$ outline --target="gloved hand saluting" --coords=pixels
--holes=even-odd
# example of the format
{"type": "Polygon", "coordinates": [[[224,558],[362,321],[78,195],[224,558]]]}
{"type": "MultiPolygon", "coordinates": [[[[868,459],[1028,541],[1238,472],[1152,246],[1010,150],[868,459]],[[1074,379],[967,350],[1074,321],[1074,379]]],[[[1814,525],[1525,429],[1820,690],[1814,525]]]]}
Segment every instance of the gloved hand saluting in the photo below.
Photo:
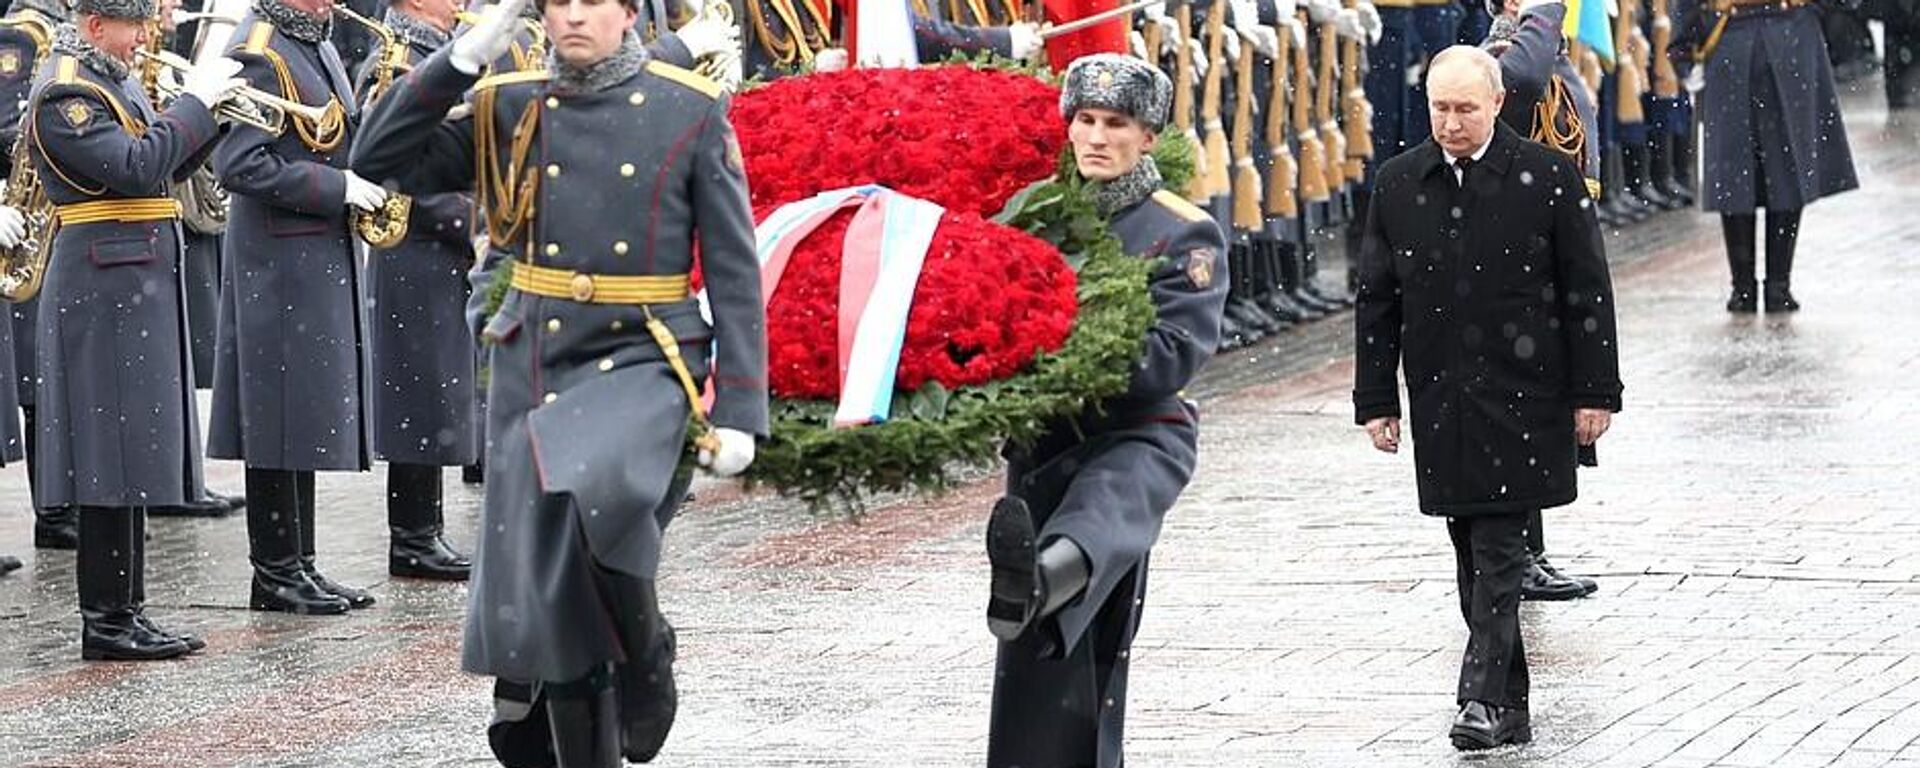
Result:
{"type": "Polygon", "coordinates": [[[513,42],[519,17],[530,0],[506,0],[496,5],[487,6],[470,29],[452,42],[449,62],[464,74],[477,75],[490,63],[507,53],[513,42]]]}
{"type": "Polygon", "coordinates": [[[751,464],[755,455],[755,441],[751,435],[731,428],[715,427],[711,434],[718,440],[718,449],[711,451],[704,449],[699,450],[696,457],[699,465],[706,468],[716,476],[729,477],[739,474],[751,464]]]}
{"type": "Polygon", "coordinates": [[[710,16],[701,16],[673,32],[687,48],[691,56],[696,60],[725,51],[739,51],[739,26],[724,22],[710,16]]]}

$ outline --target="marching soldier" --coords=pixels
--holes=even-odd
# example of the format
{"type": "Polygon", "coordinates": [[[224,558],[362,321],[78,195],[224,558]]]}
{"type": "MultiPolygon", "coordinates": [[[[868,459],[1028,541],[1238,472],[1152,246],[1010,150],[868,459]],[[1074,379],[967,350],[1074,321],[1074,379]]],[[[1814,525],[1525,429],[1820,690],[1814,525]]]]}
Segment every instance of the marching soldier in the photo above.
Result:
{"type": "Polygon", "coordinates": [[[278,136],[252,126],[236,126],[221,142],[213,158],[222,183],[231,195],[229,227],[225,242],[209,456],[245,461],[250,560],[253,567],[250,607],[256,610],[335,615],[374,605],[373,595],[326,578],[315,568],[315,471],[365,471],[369,466],[366,359],[355,245],[349,232],[348,209],[378,210],[387,192],[347,170],[347,151],[358,110],[346,71],[328,39],[330,0],[258,0],[234,31],[232,56],[244,63],[243,75],[254,89],[308,106],[307,113],[288,113],[278,136]]]}
{"type": "Polygon", "coordinates": [[[720,476],[744,471],[768,425],[762,299],[742,162],[717,84],[650,58],[634,30],[637,1],[548,0],[543,18],[554,48],[547,72],[477,76],[510,45],[518,1],[487,11],[476,25],[401,81],[373,109],[355,153],[355,169],[415,194],[475,189],[492,244],[513,257],[502,269],[512,288],[482,334],[490,346],[485,505],[464,647],[464,669],[496,677],[497,718],[489,739],[503,763],[599,767],[652,759],[665,741],[676,707],[673,632],[657,606],[655,582],[662,537],[691,480],[686,458],[690,423],[705,431],[694,459],[720,476]],[[705,321],[688,285],[696,241],[713,323],[705,321]],[[711,418],[702,410],[696,383],[711,373],[715,394],[711,418]],[[653,216],[603,218],[607,209],[653,210],[653,216]],[[470,90],[468,117],[446,118],[470,90]]]}
{"type": "MultiPolygon", "coordinates": [[[[442,467],[472,464],[479,455],[474,337],[468,333],[463,313],[468,297],[466,274],[474,259],[469,227],[474,213],[472,197],[457,192],[414,197],[403,240],[390,248],[371,248],[365,273],[374,387],[372,402],[374,454],[388,462],[389,571],[393,576],[464,581],[471,567],[470,559],[450,547],[444,538],[442,467]]],[[[380,97],[378,90],[449,43],[459,7],[455,0],[392,0],[383,21],[404,53],[393,53],[377,42],[358,75],[358,91],[369,104],[380,97]]]]}
{"type": "Polygon", "coordinates": [[[179,206],[166,192],[204,158],[220,132],[211,109],[240,85],[235,62],[217,59],[187,73],[181,98],[157,114],[127,69],[150,32],[151,0],[81,0],[75,25],[61,27],[31,98],[32,161],[60,223],[42,290],[38,323],[38,401],[46,406],[39,428],[37,470],[47,503],[79,510],[78,595],[83,622],[82,655],[88,659],[141,660],[174,657],[205,646],[197,637],[164,631],[144,616],[145,507],[190,502],[202,493],[198,432],[188,359],[179,206]]]}
{"type": "Polygon", "coordinates": [[[1720,213],[1733,286],[1726,310],[1743,315],[1758,311],[1762,302],[1756,284],[1756,209],[1766,208],[1764,309],[1769,313],[1792,313],[1800,308],[1789,288],[1802,208],[1818,199],[1859,187],[1838,103],[1832,68],[1820,30],[1818,10],[1806,0],[1680,0],[1682,23],[1672,50],[1676,59],[1689,52],[1696,66],[1704,67],[1704,83],[1698,104],[1704,132],[1704,170],[1699,194],[1704,210],[1720,213]]]}
{"type": "Polygon", "coordinates": [[[1138,59],[1113,55],[1083,56],[1068,69],[1061,101],[1078,170],[1095,185],[1094,198],[1127,252],[1157,262],[1150,287],[1159,315],[1127,392],[1056,424],[1031,446],[1008,446],[1008,493],[994,507],[986,536],[993,577],[987,626],[999,641],[988,752],[990,768],[1021,766],[1120,766],[1129,645],[1142,615],[1148,556],[1163,519],[1196,467],[1197,409],[1179,394],[1217,347],[1228,282],[1225,239],[1210,215],[1162,186],[1149,152],[1166,122],[1173,89],[1167,77],[1138,59]]]}
{"type": "MultiPolygon", "coordinates": [[[[12,304],[10,326],[0,334],[8,337],[11,358],[4,367],[13,374],[15,403],[4,403],[5,395],[0,395],[0,405],[9,415],[16,403],[25,421],[22,435],[34,516],[34,547],[41,549],[71,550],[77,547],[77,522],[74,509],[48,506],[39,492],[37,474],[33,469],[36,462],[37,420],[34,371],[37,299],[12,304]]],[[[6,18],[0,21],[0,145],[10,152],[15,147],[34,74],[51,52],[54,30],[69,19],[70,7],[65,0],[16,0],[6,18]]],[[[10,172],[13,158],[9,153],[0,160],[10,172]]]]}

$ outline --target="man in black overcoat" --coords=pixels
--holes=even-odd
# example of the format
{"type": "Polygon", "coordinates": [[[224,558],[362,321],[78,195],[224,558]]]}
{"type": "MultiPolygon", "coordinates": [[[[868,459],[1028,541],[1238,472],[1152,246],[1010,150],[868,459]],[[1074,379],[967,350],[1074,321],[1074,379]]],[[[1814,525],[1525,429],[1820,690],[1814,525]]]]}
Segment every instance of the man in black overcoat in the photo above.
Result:
{"type": "Polygon", "coordinates": [[[1581,174],[1572,157],[1524,139],[1496,119],[1505,98],[1499,64],[1483,50],[1461,45],[1434,58],[1427,81],[1433,138],[1381,166],[1358,264],[1361,274],[1357,305],[1356,416],[1380,451],[1396,453],[1400,443],[1399,369],[1407,375],[1421,512],[1446,518],[1455,550],[1461,606],[1471,634],[1461,670],[1452,740],[1458,749],[1480,749],[1530,740],[1527,672],[1518,616],[1528,514],[1574,501],[1576,454],[1604,434],[1621,397],[1611,286],[1597,226],[1581,174]]]}

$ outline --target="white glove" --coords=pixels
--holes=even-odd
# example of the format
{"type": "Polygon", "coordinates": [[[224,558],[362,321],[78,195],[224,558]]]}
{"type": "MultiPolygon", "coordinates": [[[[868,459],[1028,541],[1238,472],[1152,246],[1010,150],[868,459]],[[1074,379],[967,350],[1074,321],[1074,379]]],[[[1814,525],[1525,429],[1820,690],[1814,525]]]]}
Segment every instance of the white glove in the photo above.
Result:
{"type": "Polygon", "coordinates": [[[1342,9],[1335,18],[1334,25],[1336,32],[1340,37],[1357,41],[1364,40],[1366,34],[1361,22],[1359,13],[1353,9],[1342,9]]]}
{"type": "Polygon", "coordinates": [[[813,61],[814,72],[835,72],[847,69],[848,65],[848,54],[843,48],[827,48],[815,54],[813,61]]]}
{"type": "Polygon", "coordinates": [[[1277,18],[1285,19],[1294,17],[1298,9],[1296,0],[1274,0],[1277,18]]]}
{"type": "Polygon", "coordinates": [[[1255,0],[1229,0],[1230,16],[1229,25],[1238,31],[1244,33],[1251,27],[1258,24],[1258,12],[1255,0]]]}
{"type": "Polygon", "coordinates": [[[1307,27],[1294,16],[1283,16],[1279,26],[1286,28],[1293,39],[1293,44],[1296,49],[1303,48],[1307,45],[1307,27]]]}
{"type": "Polygon", "coordinates": [[[1043,42],[1039,36],[1037,26],[1028,22],[1013,23],[1008,28],[1010,43],[1009,52],[1012,59],[1020,61],[1028,60],[1040,49],[1043,42]]]}
{"type": "Polygon", "coordinates": [[[0,248],[15,248],[26,238],[26,222],[24,214],[18,209],[10,206],[0,206],[0,248]]]}
{"type": "Polygon", "coordinates": [[[476,75],[485,67],[508,52],[518,31],[518,21],[523,10],[531,0],[507,0],[498,4],[485,7],[471,28],[452,42],[448,61],[463,74],[476,75]]]}
{"type": "Polygon", "coordinates": [[[1222,42],[1223,46],[1223,54],[1227,61],[1237,63],[1240,55],[1239,34],[1232,32],[1226,32],[1222,42]]]}
{"type": "Polygon", "coordinates": [[[386,201],[389,193],[382,187],[366,180],[349,170],[344,172],[346,182],[345,205],[364,211],[373,211],[379,209],[386,201]]]}
{"type": "Polygon", "coordinates": [[[1172,55],[1176,53],[1179,39],[1179,30],[1178,23],[1172,18],[1165,16],[1163,11],[1159,17],[1149,19],[1152,23],[1160,28],[1162,44],[1161,55],[1172,55]]]}
{"type": "Polygon", "coordinates": [[[1322,24],[1332,21],[1342,9],[1338,0],[1307,0],[1306,4],[1309,18],[1313,23],[1322,24]]]}
{"type": "Polygon", "coordinates": [[[1135,57],[1150,61],[1154,58],[1146,50],[1146,45],[1144,35],[1138,30],[1129,32],[1129,49],[1135,57]]]}
{"type": "Polygon", "coordinates": [[[186,72],[182,85],[182,91],[198,100],[210,110],[246,85],[246,81],[237,76],[243,66],[239,62],[223,56],[210,59],[194,66],[186,72]]]}
{"type": "Polygon", "coordinates": [[[711,433],[719,442],[718,451],[698,450],[697,461],[699,465],[706,468],[713,474],[720,477],[731,477],[744,471],[754,459],[756,446],[753,436],[737,430],[717,426],[711,433]]]}
{"type": "MultiPolygon", "coordinates": [[[[1374,3],[1363,1],[1356,5],[1356,9],[1359,13],[1361,25],[1365,32],[1368,45],[1377,44],[1383,33],[1383,21],[1374,3]]],[[[1556,2],[1560,0],[1550,0],[1556,2]]]]}
{"type": "Polygon", "coordinates": [[[1188,39],[1193,85],[1201,85],[1210,65],[1204,52],[1204,47],[1196,36],[1188,39]]]}
{"type": "Polygon", "coordinates": [[[673,32],[686,47],[693,59],[697,60],[719,53],[739,50],[739,26],[731,23],[724,23],[712,17],[700,17],[673,32]]]}
{"type": "Polygon", "coordinates": [[[1277,55],[1278,38],[1277,34],[1273,28],[1259,25],[1250,25],[1239,30],[1258,53],[1270,59],[1277,55]]]}
{"type": "Polygon", "coordinates": [[[1521,0],[1517,8],[1516,16],[1523,16],[1533,9],[1552,4],[1563,3],[1565,0],[1521,0]]]}

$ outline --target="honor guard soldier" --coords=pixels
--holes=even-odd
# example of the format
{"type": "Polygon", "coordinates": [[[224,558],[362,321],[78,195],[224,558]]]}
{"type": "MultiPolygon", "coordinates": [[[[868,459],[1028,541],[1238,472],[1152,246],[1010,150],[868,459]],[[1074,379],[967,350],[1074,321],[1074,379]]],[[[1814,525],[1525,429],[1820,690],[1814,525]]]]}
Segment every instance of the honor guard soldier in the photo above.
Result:
{"type": "MultiPolygon", "coordinates": [[[[1487,0],[1487,9],[1492,15],[1489,37],[1481,46],[1498,60],[1506,95],[1499,120],[1520,134],[1571,156],[1582,176],[1589,198],[1597,199],[1600,191],[1598,142],[1591,133],[1598,111],[1567,54],[1562,26],[1568,7],[1559,0],[1487,0]]],[[[1526,526],[1526,554],[1529,560],[1521,579],[1521,598],[1527,600],[1567,600],[1590,595],[1599,589],[1596,580],[1565,575],[1545,557],[1544,522],[1539,510],[1531,510],[1526,526]]]]}
{"type": "Polygon", "coordinates": [[[496,722],[488,733],[496,754],[506,765],[614,766],[622,759],[649,761],[663,745],[676,709],[673,632],[658,609],[655,584],[663,533],[686,494],[690,429],[702,432],[693,459],[721,476],[744,471],[768,426],[764,314],[743,165],[718,85],[691,72],[651,60],[633,28],[635,0],[548,0],[544,23],[554,46],[547,70],[478,77],[510,44],[520,0],[484,12],[473,28],[400,81],[372,110],[354,155],[356,170],[414,195],[475,189],[492,245],[513,256],[501,269],[512,288],[484,328],[489,364],[485,500],[464,643],[463,668],[496,678],[496,722]],[[696,247],[713,322],[705,320],[688,284],[696,247]],[[710,376],[715,394],[710,418],[701,406],[697,382],[710,376]],[[652,213],[608,217],[610,209],[652,213]]]}
{"type": "MultiPolygon", "coordinates": [[[[376,456],[388,462],[389,573],[399,577],[459,580],[467,579],[472,562],[444,541],[442,467],[468,465],[478,460],[480,438],[477,417],[475,342],[463,316],[469,293],[466,275],[474,260],[470,223],[475,212],[471,196],[455,192],[414,197],[397,243],[370,249],[365,274],[373,376],[373,446],[376,456]]],[[[363,102],[370,104],[397,78],[449,43],[459,7],[455,0],[391,0],[383,21],[394,48],[377,39],[357,78],[363,102]]]]}
{"type": "Polygon", "coordinates": [[[75,25],[61,27],[30,100],[32,161],[59,223],[42,288],[38,322],[39,482],[48,504],[79,510],[77,573],[84,659],[165,659],[204,647],[199,639],[162,630],[143,615],[146,506],[184,504],[202,493],[197,420],[187,346],[179,204],[166,193],[204,159],[220,132],[212,108],[240,86],[237,63],[219,58],[188,72],[180,97],[164,112],[157,114],[128,68],[150,33],[151,0],[81,0],[75,25]]]}
{"type": "Polygon", "coordinates": [[[348,221],[348,210],[373,211],[385,203],[386,191],[347,170],[348,147],[358,111],[348,76],[328,37],[332,6],[329,0],[257,0],[235,30],[230,55],[241,61],[250,87],[304,107],[287,111],[278,135],[254,126],[237,126],[222,139],[213,159],[222,184],[231,193],[208,454],[245,462],[253,610],[339,615],[375,603],[367,592],[329,580],[315,568],[315,471],[366,471],[370,463],[365,336],[360,305],[358,260],[348,221]]]}
{"type": "Polygon", "coordinates": [[[1800,309],[1789,288],[1802,208],[1816,200],[1859,187],[1839,107],[1831,62],[1821,33],[1819,12],[1810,0],[1679,0],[1682,21],[1673,49],[1676,59],[1689,52],[1694,66],[1704,68],[1704,84],[1698,103],[1703,130],[1703,172],[1699,197],[1703,210],[1720,213],[1733,286],[1726,310],[1749,315],[1764,306],[1767,313],[1790,313],[1800,309]],[[1765,286],[1756,292],[1756,210],[1765,208],[1765,286]]]}
{"type": "Polygon", "coordinates": [[[1198,411],[1181,393],[1218,345],[1228,282],[1225,239],[1210,215],[1163,187],[1149,152],[1167,120],[1173,89],[1168,77],[1137,58],[1099,53],[1070,65],[1060,101],[1077,167],[1126,252],[1155,262],[1150,288],[1158,313],[1126,392],[1051,426],[1033,445],[1008,447],[1007,493],[992,510],[986,540],[993,576],[987,618],[990,631],[999,640],[988,751],[988,766],[1091,766],[1114,768],[1122,764],[1122,729],[1130,642],[1141,618],[1149,554],[1164,518],[1195,469],[1198,411]]]}
{"type": "MultiPolygon", "coordinates": [[[[50,54],[55,29],[69,20],[70,8],[66,0],[15,0],[8,15],[0,21],[0,148],[8,152],[4,161],[9,172],[15,159],[12,154],[20,132],[33,78],[50,54]]],[[[37,298],[10,304],[11,324],[0,334],[8,337],[11,359],[4,368],[14,376],[14,393],[0,396],[0,405],[10,415],[16,404],[23,416],[24,457],[27,464],[31,502],[34,508],[34,547],[41,549],[71,550],[77,546],[77,520],[73,509],[49,506],[44,502],[33,467],[36,463],[37,417],[34,374],[37,298]]]]}

